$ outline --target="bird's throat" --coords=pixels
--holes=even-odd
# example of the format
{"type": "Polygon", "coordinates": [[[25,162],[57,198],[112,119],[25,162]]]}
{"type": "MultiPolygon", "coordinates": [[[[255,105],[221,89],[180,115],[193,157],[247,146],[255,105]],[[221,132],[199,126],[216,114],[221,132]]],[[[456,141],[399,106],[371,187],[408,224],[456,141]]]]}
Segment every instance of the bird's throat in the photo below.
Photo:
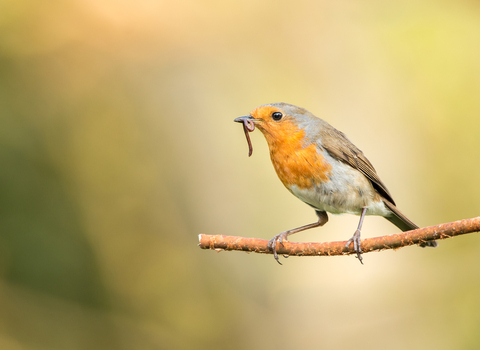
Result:
{"type": "Polygon", "coordinates": [[[303,141],[305,138],[305,132],[294,127],[288,129],[283,127],[274,134],[270,131],[264,133],[268,143],[272,162],[279,178],[285,186],[289,189],[294,185],[301,189],[311,188],[315,185],[327,181],[332,168],[319,151],[315,143],[305,145],[303,141]]]}

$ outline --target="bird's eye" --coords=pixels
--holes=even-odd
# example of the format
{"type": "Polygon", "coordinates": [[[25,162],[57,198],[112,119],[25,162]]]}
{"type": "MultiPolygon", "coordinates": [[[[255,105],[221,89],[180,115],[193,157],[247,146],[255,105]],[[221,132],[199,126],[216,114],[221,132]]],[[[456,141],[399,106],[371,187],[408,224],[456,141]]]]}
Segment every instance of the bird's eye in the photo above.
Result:
{"type": "Polygon", "coordinates": [[[281,112],[276,112],[272,113],[272,119],[276,121],[278,121],[282,119],[283,115],[281,112]]]}

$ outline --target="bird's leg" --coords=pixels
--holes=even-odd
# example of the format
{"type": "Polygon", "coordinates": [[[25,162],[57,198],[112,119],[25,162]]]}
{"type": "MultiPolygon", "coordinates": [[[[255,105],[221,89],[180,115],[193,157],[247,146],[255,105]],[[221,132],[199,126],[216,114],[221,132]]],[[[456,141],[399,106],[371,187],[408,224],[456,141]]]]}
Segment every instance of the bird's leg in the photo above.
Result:
{"type": "Polygon", "coordinates": [[[354,251],[355,251],[360,262],[363,264],[363,261],[361,247],[361,238],[360,240],[361,234],[361,230],[363,223],[364,218],[366,214],[367,209],[368,208],[364,207],[361,214],[359,223],[357,229],[354,234],[348,241],[346,245],[347,249],[351,242],[352,243],[353,242],[354,247],[354,251]]]}
{"type": "Polygon", "coordinates": [[[276,251],[276,246],[278,241],[283,247],[283,241],[286,241],[288,236],[305,230],[321,226],[328,222],[328,214],[324,211],[315,211],[319,219],[317,222],[310,224],[306,225],[283,232],[275,236],[270,240],[268,244],[268,248],[273,251],[274,257],[279,264],[282,265],[279,260],[278,255],[276,251]]]}

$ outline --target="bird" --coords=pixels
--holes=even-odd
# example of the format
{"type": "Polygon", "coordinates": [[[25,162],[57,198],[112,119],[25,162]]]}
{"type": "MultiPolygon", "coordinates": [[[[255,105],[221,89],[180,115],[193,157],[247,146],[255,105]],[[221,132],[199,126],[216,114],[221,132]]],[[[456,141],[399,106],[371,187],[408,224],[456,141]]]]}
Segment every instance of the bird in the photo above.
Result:
{"type": "MultiPolygon", "coordinates": [[[[347,241],[346,248],[352,244],[358,260],[363,264],[361,245],[361,230],[365,216],[370,215],[382,216],[403,231],[407,231],[419,228],[398,209],[388,189],[380,179],[374,167],[359,148],[350,141],[345,134],[303,108],[290,104],[281,102],[262,105],[256,108],[248,115],[233,120],[243,124],[249,147],[249,157],[253,150],[248,133],[258,128],[264,136],[267,142],[272,163],[278,177],[285,187],[295,196],[314,209],[318,218],[316,222],[285,231],[273,237],[268,243],[268,247],[273,253],[275,260],[281,265],[277,252],[277,243],[283,244],[290,235],[309,229],[325,225],[328,221],[328,214],[351,214],[361,216],[358,225],[352,237],[347,241]]],[[[420,247],[437,247],[437,241],[421,242],[420,247]]]]}

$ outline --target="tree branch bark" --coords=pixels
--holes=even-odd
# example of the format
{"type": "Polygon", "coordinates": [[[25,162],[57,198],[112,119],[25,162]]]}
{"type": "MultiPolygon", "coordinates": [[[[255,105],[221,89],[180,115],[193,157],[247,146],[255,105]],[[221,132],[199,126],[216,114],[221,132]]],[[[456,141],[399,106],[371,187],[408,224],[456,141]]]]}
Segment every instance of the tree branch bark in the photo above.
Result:
{"type": "MultiPolygon", "coordinates": [[[[457,221],[395,234],[372,238],[362,239],[361,244],[361,248],[363,253],[374,251],[379,251],[389,249],[396,249],[421,243],[426,241],[446,239],[465,234],[480,231],[480,217],[457,221]]],[[[267,248],[268,240],[262,239],[220,235],[211,235],[199,234],[199,246],[203,249],[211,249],[219,251],[225,250],[229,251],[234,250],[267,254],[272,254],[272,251],[267,248]]],[[[285,241],[283,246],[277,243],[277,253],[292,256],[327,256],[355,254],[352,243],[348,248],[345,246],[347,241],[343,241],[319,243],[301,243],[285,241]]]]}

